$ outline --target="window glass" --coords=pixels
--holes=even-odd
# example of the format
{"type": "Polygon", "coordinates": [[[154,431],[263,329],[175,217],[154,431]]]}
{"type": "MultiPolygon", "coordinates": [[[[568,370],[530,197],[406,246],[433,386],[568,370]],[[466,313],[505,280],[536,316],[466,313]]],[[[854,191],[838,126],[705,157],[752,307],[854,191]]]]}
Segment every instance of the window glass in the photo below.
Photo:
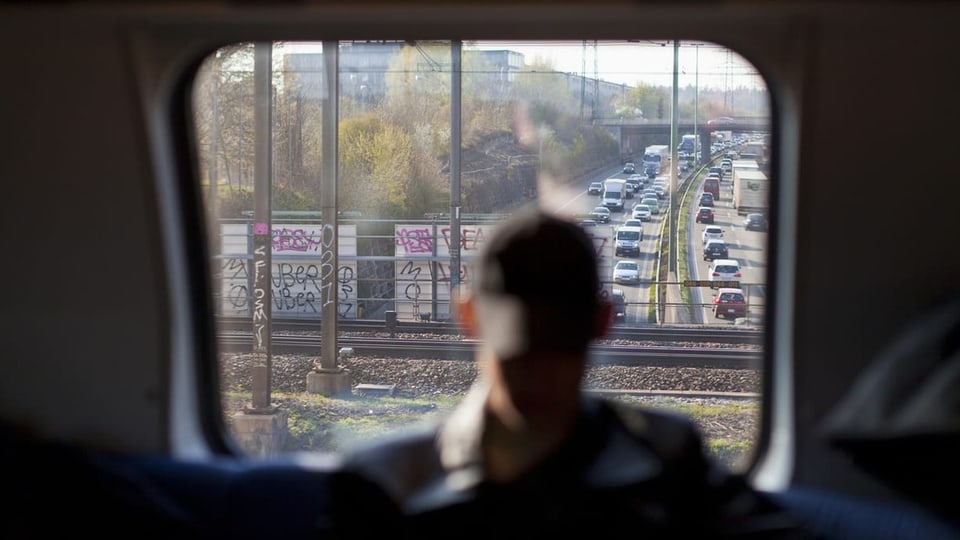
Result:
{"type": "MultiPolygon", "coordinates": [[[[660,199],[641,199],[654,210],[637,256],[630,258],[640,281],[615,285],[623,293],[624,315],[596,345],[584,389],[612,391],[614,398],[687,413],[700,423],[712,451],[735,468],[747,466],[758,438],[767,276],[767,234],[743,228],[746,212],[760,212],[774,221],[769,199],[771,119],[767,86],[751,65],[731,50],[706,42],[594,41],[534,43],[411,41],[241,43],[215,51],[201,67],[193,91],[197,176],[207,206],[222,410],[231,437],[254,455],[266,457],[295,452],[339,452],[354,444],[441,417],[455,406],[476,377],[471,341],[460,334],[451,304],[452,290],[471,284],[471,259],[504,216],[530,203],[583,220],[602,202],[603,192],[587,192],[591,183],[629,176],[627,162],[664,186],[660,199]],[[706,227],[695,219],[706,173],[728,153],[750,144],[751,190],[739,183],[739,165],[724,173],[713,205],[714,219],[728,238],[729,257],[740,262],[747,317],[715,317],[711,270],[699,247],[706,227]],[[664,367],[654,359],[669,353],[678,367],[664,367]],[[709,358],[722,353],[723,368],[709,358]]],[[[609,223],[583,221],[596,243],[605,295],[612,295],[616,230],[632,213],[628,208],[613,210],[609,223]]]]}

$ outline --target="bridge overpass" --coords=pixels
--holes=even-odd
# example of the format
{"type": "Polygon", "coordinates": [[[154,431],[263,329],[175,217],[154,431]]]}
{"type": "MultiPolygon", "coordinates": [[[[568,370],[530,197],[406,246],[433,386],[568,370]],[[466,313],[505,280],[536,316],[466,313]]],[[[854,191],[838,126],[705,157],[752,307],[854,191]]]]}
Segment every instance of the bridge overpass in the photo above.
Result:
{"type": "MultiPolygon", "coordinates": [[[[668,144],[671,130],[670,120],[649,119],[611,118],[594,120],[594,125],[598,125],[619,133],[620,152],[623,159],[642,158],[643,151],[649,144],[668,144]]],[[[707,120],[696,124],[692,121],[678,121],[678,138],[684,134],[696,132],[701,148],[710,148],[711,132],[718,131],[749,132],[770,132],[770,117],[734,117],[722,120],[707,120]]],[[[709,152],[701,152],[701,163],[706,163],[710,157],[709,152]]]]}

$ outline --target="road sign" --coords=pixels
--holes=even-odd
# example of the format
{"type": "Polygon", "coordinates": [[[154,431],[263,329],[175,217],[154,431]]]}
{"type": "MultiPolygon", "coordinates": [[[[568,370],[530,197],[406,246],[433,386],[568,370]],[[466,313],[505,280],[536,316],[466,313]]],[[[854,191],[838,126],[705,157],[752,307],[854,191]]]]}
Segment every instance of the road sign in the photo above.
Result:
{"type": "Polygon", "coordinates": [[[704,287],[727,288],[740,288],[740,281],[722,281],[718,280],[714,281],[706,280],[685,280],[682,284],[686,287],[704,287]]]}

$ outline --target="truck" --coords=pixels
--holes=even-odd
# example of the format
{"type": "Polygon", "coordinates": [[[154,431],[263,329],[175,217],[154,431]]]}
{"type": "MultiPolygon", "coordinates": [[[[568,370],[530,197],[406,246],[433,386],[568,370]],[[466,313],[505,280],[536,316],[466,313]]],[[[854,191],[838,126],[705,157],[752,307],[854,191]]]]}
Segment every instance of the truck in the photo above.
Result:
{"type": "Polygon", "coordinates": [[[681,141],[678,147],[678,152],[688,154],[694,154],[696,147],[696,135],[692,134],[685,134],[681,136],[681,141]]]}
{"type": "Polygon", "coordinates": [[[733,171],[733,205],[739,215],[751,213],[759,213],[766,214],[769,207],[769,180],[763,172],[756,170],[740,168],[733,171]]]}
{"type": "Polygon", "coordinates": [[[663,173],[667,169],[670,158],[670,149],[668,145],[650,145],[645,149],[643,161],[644,167],[644,171],[649,177],[653,171],[653,176],[663,173]]]}
{"type": "Polygon", "coordinates": [[[610,178],[604,181],[603,190],[601,197],[601,204],[606,207],[612,212],[624,210],[625,201],[627,197],[626,188],[626,179],[610,178]]]}
{"type": "Polygon", "coordinates": [[[757,161],[753,159],[742,159],[742,155],[740,159],[732,160],[728,177],[732,182],[733,174],[736,170],[748,170],[759,171],[761,170],[757,161]]]}

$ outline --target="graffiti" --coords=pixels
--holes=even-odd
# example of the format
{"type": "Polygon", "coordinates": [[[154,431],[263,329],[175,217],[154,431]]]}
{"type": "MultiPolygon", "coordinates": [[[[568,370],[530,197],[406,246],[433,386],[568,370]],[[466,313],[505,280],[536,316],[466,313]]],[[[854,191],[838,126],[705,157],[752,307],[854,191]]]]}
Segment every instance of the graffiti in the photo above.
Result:
{"type": "Polygon", "coordinates": [[[433,254],[434,242],[431,232],[428,228],[415,228],[411,229],[405,228],[397,228],[395,234],[395,245],[403,249],[404,254],[433,254]]]}
{"type": "Polygon", "coordinates": [[[299,264],[295,266],[291,263],[284,262],[276,264],[273,274],[272,282],[275,287],[292,287],[298,285],[305,287],[312,286],[317,290],[320,288],[316,286],[320,273],[320,268],[314,264],[299,264]]]}
{"type": "Polygon", "coordinates": [[[346,266],[341,266],[338,271],[338,275],[337,280],[339,284],[338,304],[338,313],[341,318],[347,318],[353,309],[353,304],[351,301],[354,296],[354,288],[352,284],[354,280],[354,271],[352,267],[346,266]]]}
{"type": "Polygon", "coordinates": [[[224,296],[229,305],[234,308],[234,312],[241,312],[246,310],[248,299],[247,297],[248,293],[247,285],[231,285],[226,295],[224,296]]]}
{"type": "Polygon", "coordinates": [[[403,267],[400,272],[400,277],[407,276],[412,276],[412,278],[415,282],[419,279],[419,275],[422,269],[421,266],[417,264],[412,261],[408,261],[403,267]]]}
{"type": "Polygon", "coordinates": [[[318,311],[315,303],[316,297],[313,292],[298,292],[294,294],[289,288],[285,288],[272,290],[273,304],[275,308],[280,311],[287,311],[308,312],[317,313],[318,311]]]}
{"type": "MultiPolygon", "coordinates": [[[[319,314],[322,307],[321,299],[323,288],[321,278],[322,269],[319,264],[283,261],[273,263],[269,284],[271,289],[271,304],[275,313],[319,314]]],[[[222,305],[225,313],[242,316],[246,315],[251,306],[246,266],[249,262],[239,259],[232,259],[223,263],[222,268],[231,270],[223,273],[221,286],[222,296],[222,305]]],[[[334,284],[338,293],[338,312],[341,317],[349,317],[355,308],[355,268],[350,265],[344,265],[339,268],[334,284]]]]}
{"type": "Polygon", "coordinates": [[[254,252],[255,257],[254,266],[254,276],[253,315],[254,333],[257,343],[255,350],[262,350],[264,346],[263,342],[264,340],[263,332],[266,326],[268,320],[265,311],[265,304],[264,299],[267,294],[266,290],[261,286],[264,282],[262,274],[263,270],[267,263],[265,259],[267,255],[265,246],[258,246],[254,252]]]}
{"type": "Polygon", "coordinates": [[[408,283],[404,291],[406,299],[408,300],[419,301],[422,291],[420,286],[418,282],[408,283]]]}
{"type": "Polygon", "coordinates": [[[275,252],[293,251],[298,252],[317,251],[322,248],[322,241],[317,237],[317,232],[309,232],[304,229],[294,229],[283,228],[272,230],[272,247],[275,252]]]}
{"type": "Polygon", "coordinates": [[[251,264],[255,258],[251,253],[251,247],[263,245],[263,252],[269,248],[274,255],[267,277],[265,267],[257,277],[263,278],[260,316],[286,317],[315,316],[322,311],[323,306],[336,303],[340,317],[354,317],[356,309],[356,262],[348,261],[343,264],[334,264],[335,257],[357,257],[355,225],[339,226],[339,233],[333,224],[320,225],[315,223],[287,224],[272,227],[267,223],[228,223],[221,226],[222,239],[218,281],[221,311],[224,315],[253,317],[255,296],[251,264]],[[266,308],[272,308],[272,316],[266,312],[266,308]]]}
{"type": "MultiPolygon", "coordinates": [[[[433,276],[438,282],[447,283],[451,282],[451,269],[448,265],[438,261],[437,266],[437,275],[433,276]]],[[[463,283],[467,282],[468,271],[466,265],[461,265],[459,269],[459,283],[463,284],[463,283]]]]}
{"type": "Polygon", "coordinates": [[[247,276],[246,266],[243,260],[234,258],[226,259],[221,266],[221,276],[225,279],[245,279],[247,276]]]}
{"type": "MultiPolygon", "coordinates": [[[[459,245],[462,252],[476,251],[483,242],[484,236],[484,230],[481,226],[476,228],[461,228],[459,245]]],[[[441,230],[448,252],[451,247],[451,242],[450,237],[451,229],[448,227],[441,230]]]]}
{"type": "Polygon", "coordinates": [[[321,256],[320,275],[322,283],[321,292],[322,306],[326,306],[334,303],[336,299],[334,291],[335,283],[335,268],[334,261],[335,255],[333,249],[335,238],[334,230],[332,224],[324,224],[321,236],[321,245],[322,249],[321,256]]]}

